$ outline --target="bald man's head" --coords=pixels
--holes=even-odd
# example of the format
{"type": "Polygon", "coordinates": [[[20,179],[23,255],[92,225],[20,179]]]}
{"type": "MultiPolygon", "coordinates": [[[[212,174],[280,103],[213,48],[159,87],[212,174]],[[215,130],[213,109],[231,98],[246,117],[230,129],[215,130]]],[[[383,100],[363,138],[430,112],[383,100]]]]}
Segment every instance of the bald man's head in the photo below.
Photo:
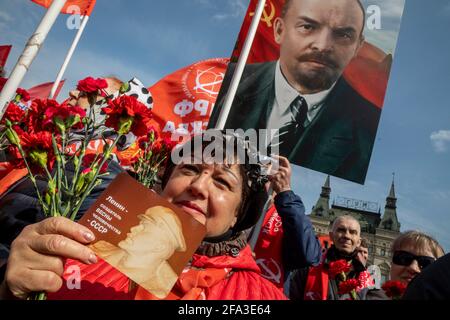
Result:
{"type": "Polygon", "coordinates": [[[358,220],[351,216],[345,215],[346,216],[341,216],[336,219],[333,224],[329,235],[333,242],[337,250],[343,252],[341,253],[349,254],[353,253],[360,244],[361,242],[361,229],[358,220]]]}

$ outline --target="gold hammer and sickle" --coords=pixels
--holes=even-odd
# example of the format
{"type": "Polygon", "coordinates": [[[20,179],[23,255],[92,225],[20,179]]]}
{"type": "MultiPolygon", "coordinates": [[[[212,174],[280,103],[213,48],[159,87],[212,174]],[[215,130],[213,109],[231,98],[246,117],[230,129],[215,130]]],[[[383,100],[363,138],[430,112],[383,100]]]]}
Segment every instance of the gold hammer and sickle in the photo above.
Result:
{"type": "MultiPolygon", "coordinates": [[[[270,14],[268,14],[266,10],[266,5],[263,12],[263,16],[261,18],[262,21],[266,23],[269,28],[273,27],[272,26],[272,22],[276,12],[274,4],[270,1],[269,1],[271,9],[270,14]]],[[[254,16],[255,13],[253,12],[249,13],[250,17],[254,16]]]]}

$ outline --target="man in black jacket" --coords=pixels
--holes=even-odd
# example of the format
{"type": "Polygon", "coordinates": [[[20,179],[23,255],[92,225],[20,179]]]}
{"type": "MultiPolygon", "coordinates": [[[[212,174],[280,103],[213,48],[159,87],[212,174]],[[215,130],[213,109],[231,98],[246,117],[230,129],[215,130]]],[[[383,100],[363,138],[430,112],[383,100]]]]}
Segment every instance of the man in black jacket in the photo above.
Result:
{"type": "MultiPolygon", "coordinates": [[[[368,276],[365,266],[357,259],[357,253],[356,249],[360,244],[361,240],[360,235],[360,225],[358,221],[351,216],[340,216],[334,222],[330,234],[333,244],[324,256],[320,264],[315,267],[307,267],[296,270],[291,274],[290,283],[288,294],[289,298],[293,300],[337,300],[349,298],[348,294],[340,294],[339,285],[343,279],[335,278],[330,274],[330,265],[336,261],[343,260],[347,262],[350,266],[349,270],[347,273],[347,279],[356,279],[359,281],[365,281],[364,275],[368,276]]],[[[381,300],[388,299],[378,290],[371,290],[364,284],[360,283],[364,288],[358,291],[357,299],[366,299],[381,300]]]]}

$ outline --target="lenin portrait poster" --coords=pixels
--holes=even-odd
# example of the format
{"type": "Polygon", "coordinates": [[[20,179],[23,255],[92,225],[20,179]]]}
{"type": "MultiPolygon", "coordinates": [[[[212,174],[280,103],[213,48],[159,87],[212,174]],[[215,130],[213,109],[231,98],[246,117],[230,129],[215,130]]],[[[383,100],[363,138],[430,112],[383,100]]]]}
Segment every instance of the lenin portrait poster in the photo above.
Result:
{"type": "MultiPolygon", "coordinates": [[[[285,156],[294,164],[361,184],[365,182],[383,106],[404,8],[404,0],[267,0],[244,71],[225,125],[225,129],[269,129],[269,150],[277,150],[281,156],[285,156]]],[[[215,128],[232,77],[258,1],[251,0],[229,65],[208,128],[215,128]]]]}

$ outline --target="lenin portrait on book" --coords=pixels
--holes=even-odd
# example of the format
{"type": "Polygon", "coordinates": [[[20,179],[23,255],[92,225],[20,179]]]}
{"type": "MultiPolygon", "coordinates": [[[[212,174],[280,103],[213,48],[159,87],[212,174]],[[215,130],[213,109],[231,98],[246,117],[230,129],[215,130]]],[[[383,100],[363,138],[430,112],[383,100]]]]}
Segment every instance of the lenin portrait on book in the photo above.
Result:
{"type": "MultiPolygon", "coordinates": [[[[279,45],[279,60],[260,63],[250,63],[246,65],[224,128],[235,129],[272,129],[272,135],[269,139],[272,151],[276,144],[280,154],[287,157],[294,164],[359,183],[364,183],[366,176],[381,114],[382,102],[377,105],[374,100],[362,95],[348,79],[353,77],[344,77],[344,73],[350,64],[357,65],[361,53],[368,56],[382,53],[383,59],[374,71],[380,72],[379,66],[385,66],[386,83],[393,57],[365,41],[366,12],[360,0],[286,0],[281,7],[281,12],[273,24],[274,41],[279,45]]],[[[236,66],[235,62],[229,64],[209,125],[210,129],[215,127],[236,66]]],[[[366,64],[359,68],[358,82],[364,75],[366,64]]],[[[372,87],[367,83],[362,83],[362,87],[372,87]]],[[[382,95],[384,100],[385,86],[382,95]]]]}

